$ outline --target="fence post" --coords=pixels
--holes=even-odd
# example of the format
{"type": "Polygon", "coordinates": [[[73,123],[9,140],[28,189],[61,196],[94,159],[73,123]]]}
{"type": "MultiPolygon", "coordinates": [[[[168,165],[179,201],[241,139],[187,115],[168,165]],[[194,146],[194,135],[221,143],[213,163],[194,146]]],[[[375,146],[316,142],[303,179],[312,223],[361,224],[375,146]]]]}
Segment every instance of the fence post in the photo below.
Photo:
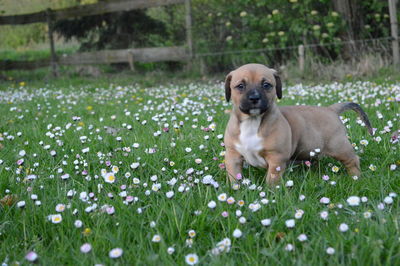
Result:
{"type": "Polygon", "coordinates": [[[131,71],[135,71],[134,60],[134,58],[133,51],[128,51],[128,61],[130,68],[131,71]]]}
{"type": "Polygon", "coordinates": [[[192,18],[191,5],[191,1],[189,0],[185,0],[185,8],[186,14],[185,18],[186,30],[186,34],[188,50],[188,54],[189,58],[188,63],[188,68],[191,69],[192,62],[193,56],[193,50],[192,31],[192,18]]]}
{"type": "Polygon", "coordinates": [[[57,63],[57,57],[56,57],[54,41],[53,36],[53,14],[51,9],[49,8],[46,13],[48,26],[48,35],[50,43],[51,59],[51,66],[52,74],[54,77],[58,76],[57,63]]]}
{"type": "Polygon", "coordinates": [[[302,75],[304,72],[304,45],[299,45],[298,48],[299,60],[298,58],[299,62],[299,68],[302,75]]]}
{"type": "Polygon", "coordinates": [[[399,66],[400,62],[399,49],[398,28],[398,24],[396,10],[396,0],[388,0],[389,2],[389,11],[390,15],[391,33],[392,40],[393,60],[393,64],[397,66],[399,66]]]}

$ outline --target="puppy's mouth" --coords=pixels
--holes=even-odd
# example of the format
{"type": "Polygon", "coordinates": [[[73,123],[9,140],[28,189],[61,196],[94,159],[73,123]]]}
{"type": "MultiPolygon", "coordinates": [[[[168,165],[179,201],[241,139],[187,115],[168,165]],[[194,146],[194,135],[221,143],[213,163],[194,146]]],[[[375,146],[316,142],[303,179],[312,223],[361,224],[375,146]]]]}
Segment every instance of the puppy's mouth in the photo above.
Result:
{"type": "Polygon", "coordinates": [[[267,111],[268,107],[264,104],[251,105],[241,104],[239,107],[240,111],[245,114],[252,116],[254,116],[262,114],[267,111]]]}
{"type": "Polygon", "coordinates": [[[250,109],[249,112],[251,115],[259,115],[261,111],[258,107],[257,109],[250,109]]]}

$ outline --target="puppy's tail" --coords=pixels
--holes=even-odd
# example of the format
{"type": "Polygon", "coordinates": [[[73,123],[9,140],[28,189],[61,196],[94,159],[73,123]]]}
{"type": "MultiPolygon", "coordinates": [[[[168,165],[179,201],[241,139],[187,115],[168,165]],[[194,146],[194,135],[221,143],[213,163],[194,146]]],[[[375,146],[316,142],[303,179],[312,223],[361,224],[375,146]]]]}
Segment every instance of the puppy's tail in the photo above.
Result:
{"type": "Polygon", "coordinates": [[[337,103],[330,106],[328,107],[332,110],[339,115],[344,112],[348,110],[352,110],[356,112],[360,117],[361,119],[365,124],[368,130],[369,135],[373,135],[373,130],[367,115],[362,108],[358,104],[350,102],[345,102],[347,103],[337,103]]]}

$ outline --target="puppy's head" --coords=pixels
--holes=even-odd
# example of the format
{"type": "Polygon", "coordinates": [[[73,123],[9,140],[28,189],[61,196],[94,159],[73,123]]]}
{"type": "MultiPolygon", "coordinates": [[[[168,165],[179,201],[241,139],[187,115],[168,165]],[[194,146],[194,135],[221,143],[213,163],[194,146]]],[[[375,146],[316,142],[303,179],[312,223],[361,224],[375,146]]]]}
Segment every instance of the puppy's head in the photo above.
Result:
{"type": "Polygon", "coordinates": [[[228,74],[225,81],[225,94],[227,102],[232,99],[234,105],[243,113],[249,115],[258,115],[267,111],[274,103],[275,97],[282,98],[282,88],[281,81],[275,70],[260,64],[248,64],[242,66],[228,74]]]}

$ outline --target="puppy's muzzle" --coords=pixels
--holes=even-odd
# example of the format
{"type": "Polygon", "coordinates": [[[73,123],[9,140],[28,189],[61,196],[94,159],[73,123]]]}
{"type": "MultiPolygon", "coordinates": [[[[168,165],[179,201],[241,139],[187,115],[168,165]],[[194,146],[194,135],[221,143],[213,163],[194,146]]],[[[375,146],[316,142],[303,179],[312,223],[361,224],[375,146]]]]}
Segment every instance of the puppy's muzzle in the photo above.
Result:
{"type": "Polygon", "coordinates": [[[261,99],[261,97],[259,93],[257,92],[255,93],[253,93],[248,96],[248,99],[252,104],[257,105],[261,99]]]}
{"type": "Polygon", "coordinates": [[[241,103],[239,107],[242,112],[246,114],[252,115],[256,115],[262,113],[266,111],[268,106],[266,97],[258,90],[256,89],[252,89],[243,97],[241,103]]]}

